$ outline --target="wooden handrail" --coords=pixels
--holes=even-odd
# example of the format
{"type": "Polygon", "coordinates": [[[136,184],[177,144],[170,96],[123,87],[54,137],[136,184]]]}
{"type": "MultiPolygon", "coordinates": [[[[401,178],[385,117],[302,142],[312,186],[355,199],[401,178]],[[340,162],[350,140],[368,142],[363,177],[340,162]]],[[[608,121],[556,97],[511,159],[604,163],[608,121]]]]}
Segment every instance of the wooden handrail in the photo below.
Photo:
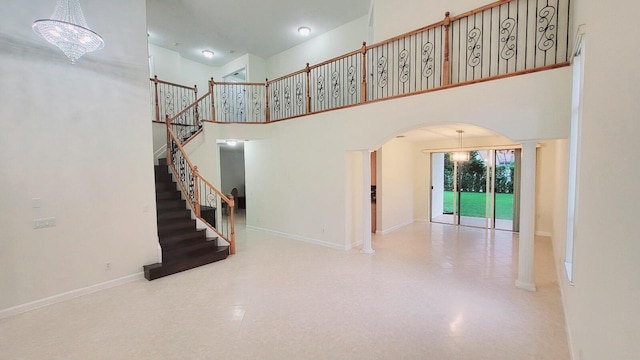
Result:
{"type": "MultiPolygon", "coordinates": [[[[180,143],[179,139],[170,127],[170,123],[168,121],[167,124],[167,130],[169,135],[172,138],[180,152],[182,152],[184,158],[190,168],[193,170],[194,166],[186,155],[186,152],[183,147],[180,143]]],[[[167,147],[168,151],[170,151],[169,147],[167,147]]]]}
{"type": "Polygon", "coordinates": [[[198,103],[211,94],[208,92],[201,97],[199,98],[193,103],[172,117],[167,119],[167,123],[169,124],[173,122],[176,119],[192,108],[198,105],[198,103]]]}
{"type": "Polygon", "coordinates": [[[218,195],[224,201],[231,206],[235,205],[234,204],[234,201],[222,193],[214,186],[208,181],[205,179],[201,177],[200,176],[201,181],[202,181],[218,195]]]}
{"type": "Polygon", "coordinates": [[[306,66],[304,69],[288,74],[277,78],[272,80],[268,80],[267,78],[267,84],[270,84],[275,82],[280,81],[286,78],[301,74],[305,72],[306,72],[306,66]]]}
{"type": "Polygon", "coordinates": [[[189,198],[187,188],[181,179],[172,161],[169,161],[170,157],[170,149],[167,145],[167,163],[176,175],[177,182],[196,216],[209,226],[212,231],[213,231],[230,243],[229,249],[231,255],[236,253],[235,238],[234,210],[235,206],[235,201],[232,196],[230,198],[221,193],[218,189],[200,175],[197,166],[193,165],[179,141],[177,137],[170,127],[170,123],[167,122],[167,140],[173,140],[192,173],[194,178],[194,197],[193,201],[189,198]],[[223,234],[201,217],[201,213],[199,201],[199,182],[201,182],[207,187],[212,190],[228,205],[231,210],[230,225],[230,233],[227,239],[223,234]]]}
{"type": "Polygon", "coordinates": [[[194,90],[194,87],[191,87],[179,84],[166,81],[160,80],[157,79],[157,76],[153,77],[155,78],[150,78],[150,81],[173,86],[181,88],[190,90],[194,90]]]}
{"type": "Polygon", "coordinates": [[[252,82],[215,82],[215,85],[235,85],[254,86],[262,86],[266,85],[264,83],[252,82]]]}
{"type": "Polygon", "coordinates": [[[443,21],[440,21],[405,33],[385,40],[367,46],[367,50],[381,46],[395,41],[407,37],[420,33],[424,31],[443,26],[443,21]]]}
{"type": "Polygon", "coordinates": [[[345,54],[344,54],[314,65],[310,66],[311,71],[312,70],[318,68],[331,63],[344,59],[351,56],[360,54],[362,49],[358,49],[345,54]]]}

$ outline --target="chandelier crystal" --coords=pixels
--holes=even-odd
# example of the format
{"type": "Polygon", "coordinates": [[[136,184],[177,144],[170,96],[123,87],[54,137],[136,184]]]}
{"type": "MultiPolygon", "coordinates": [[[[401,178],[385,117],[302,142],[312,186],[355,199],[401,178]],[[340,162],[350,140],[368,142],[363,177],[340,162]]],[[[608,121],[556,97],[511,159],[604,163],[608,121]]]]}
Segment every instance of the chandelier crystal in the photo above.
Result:
{"type": "Polygon", "coordinates": [[[42,19],[34,21],[32,27],[35,32],[50,43],[58,47],[70,59],[72,64],[78,59],[86,53],[102,49],[104,46],[104,41],[102,37],[88,27],[78,0],[57,0],[56,7],[53,14],[50,19],[42,19]]]}

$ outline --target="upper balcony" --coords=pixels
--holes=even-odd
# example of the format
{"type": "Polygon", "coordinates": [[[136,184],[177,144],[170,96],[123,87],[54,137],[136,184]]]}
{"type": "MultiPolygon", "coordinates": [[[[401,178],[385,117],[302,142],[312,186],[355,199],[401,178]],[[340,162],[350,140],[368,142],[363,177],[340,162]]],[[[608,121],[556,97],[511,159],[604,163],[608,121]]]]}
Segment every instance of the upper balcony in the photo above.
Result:
{"type": "Polygon", "coordinates": [[[172,125],[200,126],[202,122],[265,124],[338,109],[441,90],[566,66],[570,58],[569,33],[569,0],[502,0],[456,16],[446,15],[441,21],[372,45],[363,44],[359,49],[315,65],[308,65],[299,71],[262,83],[230,83],[210,81],[208,91],[200,97],[196,88],[183,87],[152,79],[154,120],[161,123],[170,118],[172,125]]]}

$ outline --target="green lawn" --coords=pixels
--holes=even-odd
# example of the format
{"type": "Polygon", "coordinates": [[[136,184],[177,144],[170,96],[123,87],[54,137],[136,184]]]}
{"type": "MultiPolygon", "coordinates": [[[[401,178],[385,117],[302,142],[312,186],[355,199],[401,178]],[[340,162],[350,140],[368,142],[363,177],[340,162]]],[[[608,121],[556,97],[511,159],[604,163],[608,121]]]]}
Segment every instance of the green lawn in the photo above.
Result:
{"type": "MultiPolygon", "coordinates": [[[[460,207],[462,216],[481,217],[485,217],[486,197],[486,193],[477,193],[463,192],[461,198],[461,203],[460,207]]],[[[496,218],[499,219],[512,220],[513,212],[513,194],[504,194],[498,193],[496,196],[496,218]]],[[[453,212],[453,192],[445,191],[444,194],[444,212],[453,212]]]]}

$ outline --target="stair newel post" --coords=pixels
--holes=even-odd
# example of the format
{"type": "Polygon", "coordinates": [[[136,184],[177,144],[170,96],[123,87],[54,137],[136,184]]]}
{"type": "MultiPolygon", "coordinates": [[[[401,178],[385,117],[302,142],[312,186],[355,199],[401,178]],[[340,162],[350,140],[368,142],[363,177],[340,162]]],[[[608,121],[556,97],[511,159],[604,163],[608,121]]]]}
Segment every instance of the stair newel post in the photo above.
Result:
{"type": "Polygon", "coordinates": [[[361,51],[362,55],[362,71],[361,92],[361,102],[363,103],[367,101],[367,76],[366,55],[367,51],[366,42],[363,42],[361,51]]]}
{"type": "Polygon", "coordinates": [[[444,32],[445,32],[444,37],[445,41],[444,46],[444,57],[443,66],[442,85],[445,86],[450,84],[450,25],[451,21],[449,12],[446,12],[444,22],[443,20],[444,32]]]}
{"type": "Polygon", "coordinates": [[[156,74],[154,77],[155,98],[155,120],[158,122],[160,122],[160,118],[159,101],[158,82],[158,78],[156,74]]]}
{"type": "Polygon", "coordinates": [[[229,241],[230,245],[229,250],[230,250],[230,254],[235,254],[236,251],[235,246],[235,220],[234,216],[235,210],[235,200],[233,196],[234,195],[230,195],[230,203],[228,204],[231,211],[230,212],[230,232],[229,241]]]}
{"type": "Polygon", "coordinates": [[[306,114],[311,113],[311,104],[310,83],[310,68],[309,63],[306,63],[306,69],[305,67],[306,75],[306,114]]]}
{"type": "Polygon", "coordinates": [[[216,121],[216,117],[214,99],[214,83],[213,76],[209,81],[209,88],[211,107],[211,113],[212,111],[211,118],[214,123],[216,121]]]}
{"type": "Polygon", "coordinates": [[[202,217],[201,216],[199,196],[199,174],[197,166],[193,166],[193,175],[194,197],[193,201],[192,201],[195,213],[198,218],[202,217]]]}
{"type": "Polygon", "coordinates": [[[265,79],[265,95],[266,101],[265,112],[265,116],[266,122],[270,122],[270,117],[269,98],[269,83],[268,79],[269,78],[265,79]]]}

